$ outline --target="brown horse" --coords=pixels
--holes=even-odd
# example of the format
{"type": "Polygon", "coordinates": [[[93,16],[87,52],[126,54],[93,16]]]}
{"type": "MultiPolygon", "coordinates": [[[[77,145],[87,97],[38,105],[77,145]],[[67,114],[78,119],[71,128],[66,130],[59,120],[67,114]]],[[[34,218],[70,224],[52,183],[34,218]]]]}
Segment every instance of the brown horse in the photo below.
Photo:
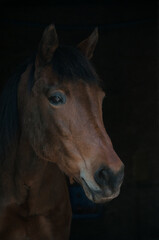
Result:
{"type": "Polygon", "coordinates": [[[89,61],[92,56],[98,37],[97,29],[85,40],[80,43],[77,48],[68,46],[59,46],[55,26],[51,25],[45,30],[37,52],[36,58],[25,65],[8,83],[4,89],[1,99],[0,118],[0,240],[64,240],[69,239],[70,226],[71,222],[71,208],[65,175],[81,184],[88,198],[96,203],[101,203],[109,201],[118,196],[123,179],[124,171],[123,164],[115,152],[110,139],[105,130],[102,118],[102,102],[105,95],[101,88],[99,79],[89,61]]]}

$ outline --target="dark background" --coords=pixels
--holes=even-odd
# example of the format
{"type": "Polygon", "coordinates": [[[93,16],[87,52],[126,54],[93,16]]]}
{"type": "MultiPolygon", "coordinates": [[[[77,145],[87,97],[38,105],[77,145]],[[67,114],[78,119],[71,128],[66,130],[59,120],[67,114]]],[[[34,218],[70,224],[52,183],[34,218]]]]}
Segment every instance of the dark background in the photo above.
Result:
{"type": "Polygon", "coordinates": [[[0,83],[1,89],[9,76],[13,74],[15,67],[22,62],[36,50],[43,31],[46,26],[51,23],[55,23],[59,38],[61,43],[77,45],[76,44],[87,37],[97,25],[99,28],[99,41],[94,56],[93,63],[104,82],[104,86],[107,96],[103,108],[105,125],[108,133],[112,140],[115,149],[125,165],[125,180],[119,197],[103,207],[104,217],[97,219],[91,219],[73,220],[71,235],[71,240],[84,240],[88,239],[111,240],[159,240],[159,159],[157,151],[158,129],[157,99],[158,89],[157,76],[158,78],[157,63],[157,2],[155,1],[91,1],[46,1],[30,1],[17,3],[16,1],[1,1],[0,14],[0,83]]]}

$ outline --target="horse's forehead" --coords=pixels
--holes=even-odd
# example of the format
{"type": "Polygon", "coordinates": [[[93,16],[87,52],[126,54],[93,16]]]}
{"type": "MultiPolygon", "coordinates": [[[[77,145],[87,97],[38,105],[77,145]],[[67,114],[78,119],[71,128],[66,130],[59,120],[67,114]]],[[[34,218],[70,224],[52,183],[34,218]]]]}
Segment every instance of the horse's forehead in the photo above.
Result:
{"type": "Polygon", "coordinates": [[[98,84],[94,83],[87,82],[87,79],[81,79],[77,77],[74,79],[69,79],[64,76],[59,76],[49,67],[48,67],[41,73],[41,77],[40,78],[43,83],[51,87],[59,88],[59,89],[66,90],[73,94],[77,94],[75,95],[78,96],[86,94],[86,93],[91,96],[92,95],[97,95],[99,92],[99,95],[102,91],[98,84]]]}
{"type": "Polygon", "coordinates": [[[99,102],[101,105],[101,101],[97,101],[97,99],[102,99],[103,94],[102,90],[98,84],[92,81],[86,79],[82,79],[77,77],[73,79],[70,79],[64,76],[57,75],[53,70],[52,66],[48,65],[43,68],[39,75],[39,79],[35,79],[40,83],[36,84],[35,83],[34,89],[37,93],[37,90],[40,96],[42,94],[40,93],[46,89],[49,91],[49,89],[55,90],[62,90],[66,95],[70,97],[71,101],[83,103],[84,106],[87,105],[87,101],[89,100],[90,105],[91,103],[99,105],[99,102]]]}
{"type": "Polygon", "coordinates": [[[100,87],[96,84],[92,83],[92,84],[86,82],[81,79],[82,80],[77,80],[77,81],[73,83],[69,83],[69,89],[71,90],[71,94],[77,99],[77,101],[79,100],[87,102],[88,98],[90,102],[96,102],[96,99],[102,99],[104,94],[104,93],[100,87]]]}

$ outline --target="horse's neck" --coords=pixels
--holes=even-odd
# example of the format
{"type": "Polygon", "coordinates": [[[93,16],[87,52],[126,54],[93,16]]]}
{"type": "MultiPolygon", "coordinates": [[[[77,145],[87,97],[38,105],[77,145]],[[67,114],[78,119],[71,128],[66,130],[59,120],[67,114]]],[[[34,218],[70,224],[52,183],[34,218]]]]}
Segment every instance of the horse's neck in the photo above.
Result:
{"type": "MultiPolygon", "coordinates": [[[[17,154],[18,173],[17,177],[18,177],[22,180],[24,184],[28,185],[30,187],[33,185],[42,178],[47,167],[50,163],[44,160],[37,156],[37,155],[26,139],[22,137],[20,140],[19,146],[17,154]]],[[[51,168],[54,169],[54,168],[57,169],[57,167],[55,164],[51,164],[51,168]]]]}
{"type": "Polygon", "coordinates": [[[47,164],[48,163],[44,161],[37,156],[27,140],[21,136],[17,153],[17,165],[18,169],[17,174],[17,178],[19,178],[23,183],[29,187],[31,187],[37,179],[38,178],[39,180],[41,176],[45,170],[47,164]]]}
{"type": "Polygon", "coordinates": [[[30,214],[40,214],[49,211],[49,209],[54,209],[60,203],[61,199],[65,199],[65,202],[68,203],[69,196],[65,177],[56,164],[48,162],[38,157],[28,142],[21,139],[20,143],[17,157],[18,169],[16,177],[16,182],[19,192],[19,196],[22,196],[19,200],[22,204],[28,198],[29,204],[30,214]]]}
{"type": "Polygon", "coordinates": [[[19,147],[17,155],[17,164],[16,183],[18,188],[19,194],[22,197],[18,200],[23,201],[26,197],[27,192],[28,188],[34,195],[34,199],[31,201],[37,202],[36,199],[39,198],[39,192],[40,192],[45,195],[49,194],[49,199],[50,197],[51,196],[60,195],[67,191],[66,189],[67,187],[65,178],[64,174],[60,171],[56,164],[48,162],[44,160],[39,158],[34,151],[27,141],[23,139],[21,139],[19,145],[19,147]]]}

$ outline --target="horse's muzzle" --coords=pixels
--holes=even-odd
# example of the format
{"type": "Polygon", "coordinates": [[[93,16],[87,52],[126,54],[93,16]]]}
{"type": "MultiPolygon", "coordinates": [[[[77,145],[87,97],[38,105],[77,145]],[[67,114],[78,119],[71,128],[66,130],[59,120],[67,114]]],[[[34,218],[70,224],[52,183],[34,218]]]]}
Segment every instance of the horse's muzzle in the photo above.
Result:
{"type": "Polygon", "coordinates": [[[88,178],[81,177],[81,183],[85,192],[86,196],[91,200],[96,203],[102,203],[110,201],[118,196],[120,192],[120,188],[123,181],[124,175],[124,166],[122,166],[120,170],[116,173],[115,173],[110,169],[105,167],[101,167],[95,172],[93,180],[91,180],[88,178]]]}
{"type": "MultiPolygon", "coordinates": [[[[116,192],[116,191],[121,185],[123,181],[124,175],[124,166],[122,166],[120,170],[116,173],[114,173],[111,169],[106,167],[102,167],[97,170],[94,175],[94,178],[96,182],[101,188],[102,189],[106,191],[106,187],[109,187],[110,190],[108,191],[112,192],[116,192]]],[[[109,196],[109,193],[106,192],[106,196],[108,194],[109,196]]]]}

